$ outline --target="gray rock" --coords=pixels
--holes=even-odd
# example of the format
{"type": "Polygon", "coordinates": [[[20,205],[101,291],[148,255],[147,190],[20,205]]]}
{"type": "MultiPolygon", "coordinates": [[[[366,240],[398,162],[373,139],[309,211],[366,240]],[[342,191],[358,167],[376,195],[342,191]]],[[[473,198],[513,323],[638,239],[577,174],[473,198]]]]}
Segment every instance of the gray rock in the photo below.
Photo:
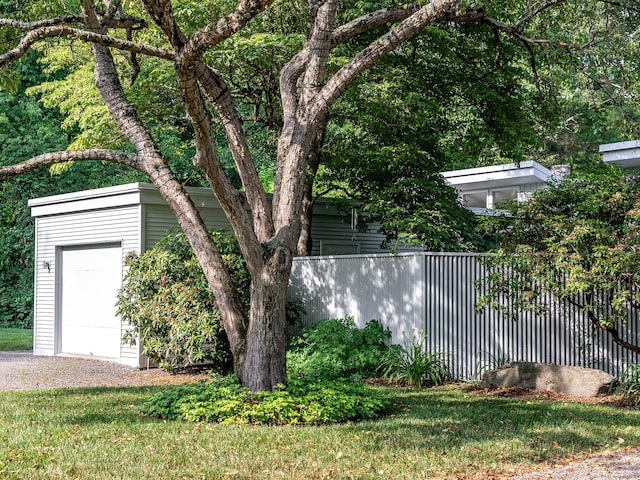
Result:
{"type": "Polygon", "coordinates": [[[506,387],[513,387],[530,388],[569,394],[578,396],[593,397],[607,392],[613,377],[604,371],[580,367],[528,362],[516,362],[498,369],[485,372],[482,377],[482,385],[487,388],[506,387]]]}

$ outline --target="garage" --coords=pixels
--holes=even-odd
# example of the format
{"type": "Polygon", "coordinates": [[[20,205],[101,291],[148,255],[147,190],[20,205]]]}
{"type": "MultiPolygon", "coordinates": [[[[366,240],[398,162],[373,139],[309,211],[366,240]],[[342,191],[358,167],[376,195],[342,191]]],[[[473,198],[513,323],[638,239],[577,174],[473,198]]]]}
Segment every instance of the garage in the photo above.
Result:
{"type": "Polygon", "coordinates": [[[59,338],[59,353],[77,354],[120,360],[121,331],[122,323],[117,315],[114,300],[122,282],[122,248],[120,244],[86,246],[61,248],[59,254],[60,267],[59,338]]]}

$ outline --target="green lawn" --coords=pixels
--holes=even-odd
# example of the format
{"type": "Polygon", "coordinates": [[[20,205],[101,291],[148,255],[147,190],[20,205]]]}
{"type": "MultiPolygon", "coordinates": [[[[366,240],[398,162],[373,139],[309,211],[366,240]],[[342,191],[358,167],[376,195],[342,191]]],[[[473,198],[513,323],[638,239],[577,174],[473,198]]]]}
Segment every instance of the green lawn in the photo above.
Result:
{"type": "Polygon", "coordinates": [[[0,351],[19,350],[32,350],[33,346],[33,329],[1,328],[0,329],[0,351]]]}
{"type": "Polygon", "coordinates": [[[377,479],[382,478],[481,478],[491,473],[508,472],[571,455],[607,451],[640,445],[640,411],[576,403],[557,403],[474,396],[456,387],[443,387],[427,390],[387,390],[399,407],[395,414],[381,420],[320,427],[264,427],[200,424],[161,421],[140,416],[139,407],[145,396],[161,387],[131,388],[69,389],[23,392],[0,392],[0,479],[75,478],[79,479],[256,478],[318,479],[323,478],[377,479]]]}

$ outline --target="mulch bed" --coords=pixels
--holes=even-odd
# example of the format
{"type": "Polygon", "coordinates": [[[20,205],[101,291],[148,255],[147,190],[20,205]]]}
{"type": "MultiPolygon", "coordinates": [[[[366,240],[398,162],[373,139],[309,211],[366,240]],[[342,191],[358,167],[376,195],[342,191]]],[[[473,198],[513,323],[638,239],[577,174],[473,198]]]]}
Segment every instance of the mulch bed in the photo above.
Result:
{"type": "Polygon", "coordinates": [[[510,398],[529,401],[531,400],[542,401],[565,402],[577,402],[582,403],[607,405],[624,408],[639,408],[625,402],[621,395],[608,394],[594,397],[576,396],[563,393],[516,387],[488,388],[483,387],[477,384],[470,384],[462,387],[463,391],[479,396],[505,398],[510,398]]]}

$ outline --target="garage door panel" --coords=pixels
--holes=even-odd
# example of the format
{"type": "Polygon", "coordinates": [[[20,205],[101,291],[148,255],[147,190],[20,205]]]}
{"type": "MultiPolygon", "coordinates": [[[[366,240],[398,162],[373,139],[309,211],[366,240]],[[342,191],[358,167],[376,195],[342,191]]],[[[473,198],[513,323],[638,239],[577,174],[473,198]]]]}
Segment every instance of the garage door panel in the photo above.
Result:
{"type": "Polygon", "coordinates": [[[60,352],[111,358],[119,358],[121,341],[121,320],[117,317],[115,304],[117,292],[122,283],[122,251],[120,246],[111,245],[79,248],[64,248],[61,253],[62,272],[61,277],[60,352]]]}

